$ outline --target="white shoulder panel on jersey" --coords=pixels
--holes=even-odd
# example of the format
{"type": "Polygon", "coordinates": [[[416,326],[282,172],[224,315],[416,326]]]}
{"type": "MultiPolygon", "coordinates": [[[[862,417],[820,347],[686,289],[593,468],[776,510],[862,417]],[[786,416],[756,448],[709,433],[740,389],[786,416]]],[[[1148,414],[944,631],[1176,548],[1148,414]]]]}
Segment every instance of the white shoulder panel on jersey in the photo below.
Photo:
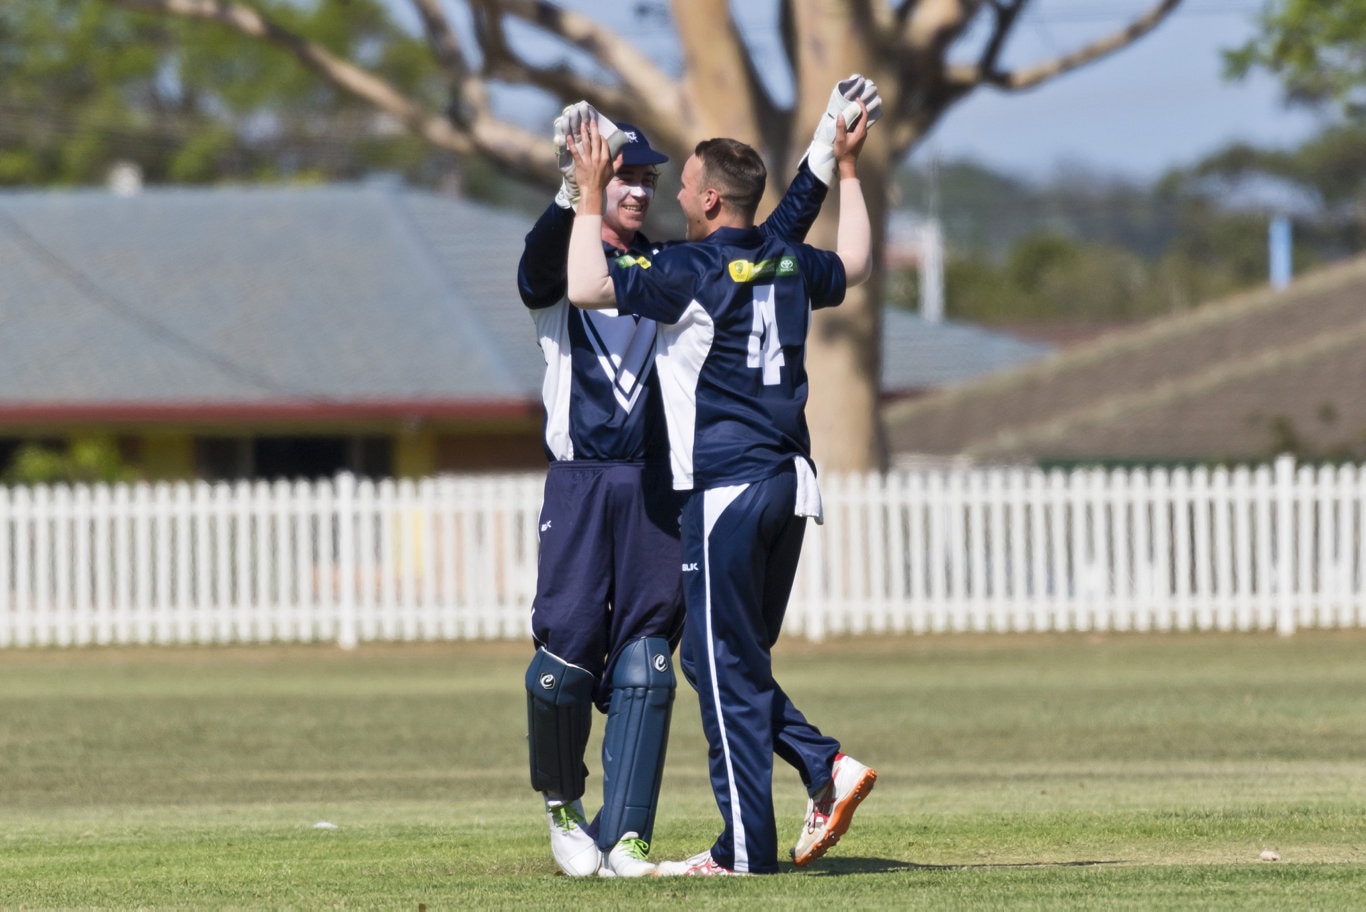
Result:
{"type": "Polygon", "coordinates": [[[659,324],[660,351],[657,362],[661,392],[668,425],[674,488],[679,491],[693,488],[694,448],[696,426],[698,380],[714,340],[715,328],[713,320],[695,299],[687,307],[676,324],[659,324]]]}
{"type": "Polygon", "coordinates": [[[555,460],[571,460],[574,456],[569,424],[570,400],[572,385],[572,362],[568,331],[569,301],[563,300],[552,306],[531,311],[538,335],[538,341],[547,365],[542,387],[543,402],[546,413],[545,442],[555,460]]]}

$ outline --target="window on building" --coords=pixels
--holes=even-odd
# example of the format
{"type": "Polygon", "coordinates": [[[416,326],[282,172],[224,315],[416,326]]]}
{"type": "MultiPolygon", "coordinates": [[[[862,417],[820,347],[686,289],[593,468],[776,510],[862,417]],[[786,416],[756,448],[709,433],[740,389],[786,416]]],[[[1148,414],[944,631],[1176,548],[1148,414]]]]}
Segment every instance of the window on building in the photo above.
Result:
{"type": "Polygon", "coordinates": [[[392,474],[394,466],[392,439],[380,436],[307,436],[265,435],[254,437],[204,437],[196,440],[196,466],[199,477],[212,481],[246,479],[313,479],[331,477],[345,471],[366,477],[384,477],[392,474]]]}

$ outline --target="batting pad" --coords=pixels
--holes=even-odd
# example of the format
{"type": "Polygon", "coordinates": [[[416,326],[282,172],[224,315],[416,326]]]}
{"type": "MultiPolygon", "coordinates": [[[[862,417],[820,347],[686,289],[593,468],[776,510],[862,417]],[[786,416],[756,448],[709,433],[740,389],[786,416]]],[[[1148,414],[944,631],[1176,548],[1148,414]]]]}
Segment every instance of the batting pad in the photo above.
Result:
{"type": "Polygon", "coordinates": [[[651,838],[666,751],[672,705],[676,686],[668,640],[650,636],[631,642],[618,658],[612,677],[612,692],[602,747],[604,800],[598,839],[598,846],[607,852],[626,832],[634,832],[648,842],[651,838]]]}
{"type": "Polygon", "coordinates": [[[580,798],[585,790],[587,770],[583,759],[591,727],[594,677],[584,669],[569,664],[543,649],[538,649],[526,672],[529,756],[532,788],[568,801],[580,798]]]}

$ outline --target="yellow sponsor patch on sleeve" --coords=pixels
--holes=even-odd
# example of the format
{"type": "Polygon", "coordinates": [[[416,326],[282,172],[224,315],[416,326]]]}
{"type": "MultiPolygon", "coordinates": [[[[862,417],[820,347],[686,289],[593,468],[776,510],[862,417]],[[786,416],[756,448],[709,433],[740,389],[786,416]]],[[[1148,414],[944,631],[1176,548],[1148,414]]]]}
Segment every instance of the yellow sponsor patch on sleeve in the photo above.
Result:
{"type": "Polygon", "coordinates": [[[796,275],[798,270],[795,258],[790,256],[754,262],[743,260],[731,261],[728,265],[729,275],[735,283],[746,283],[779,277],[796,275]]]}

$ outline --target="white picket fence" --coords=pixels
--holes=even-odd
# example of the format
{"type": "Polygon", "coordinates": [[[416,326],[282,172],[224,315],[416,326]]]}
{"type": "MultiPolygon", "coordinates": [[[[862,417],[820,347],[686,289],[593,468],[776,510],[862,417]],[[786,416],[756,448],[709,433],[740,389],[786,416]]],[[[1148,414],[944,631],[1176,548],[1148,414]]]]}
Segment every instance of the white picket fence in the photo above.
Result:
{"type": "Polygon", "coordinates": [[[183,644],[336,641],[503,638],[529,635],[528,610],[535,585],[537,526],[543,477],[529,476],[445,477],[418,481],[367,481],[345,475],[324,482],[139,484],[0,489],[0,646],[179,643],[183,644]]]}
{"type": "Polygon", "coordinates": [[[1354,627],[1366,624],[1366,466],[1308,467],[1283,456],[1273,464],[1238,468],[1040,470],[1024,468],[964,469],[836,478],[825,481],[826,526],[807,540],[799,588],[791,608],[806,636],[817,639],[829,633],[984,631],[1060,631],[1275,630],[1286,635],[1301,627],[1354,627]]]}
{"type": "MultiPolygon", "coordinates": [[[[822,477],[827,522],[810,527],[785,630],[814,639],[845,633],[991,631],[1260,630],[1359,626],[1366,621],[1366,466],[1302,467],[1287,458],[1257,468],[1043,471],[1021,468],[968,468],[822,477]]],[[[152,484],[0,489],[0,647],[140,643],[234,643],[502,638],[528,637],[528,608],[535,587],[540,474],[371,482],[346,476],[318,483],[152,484]]]]}

